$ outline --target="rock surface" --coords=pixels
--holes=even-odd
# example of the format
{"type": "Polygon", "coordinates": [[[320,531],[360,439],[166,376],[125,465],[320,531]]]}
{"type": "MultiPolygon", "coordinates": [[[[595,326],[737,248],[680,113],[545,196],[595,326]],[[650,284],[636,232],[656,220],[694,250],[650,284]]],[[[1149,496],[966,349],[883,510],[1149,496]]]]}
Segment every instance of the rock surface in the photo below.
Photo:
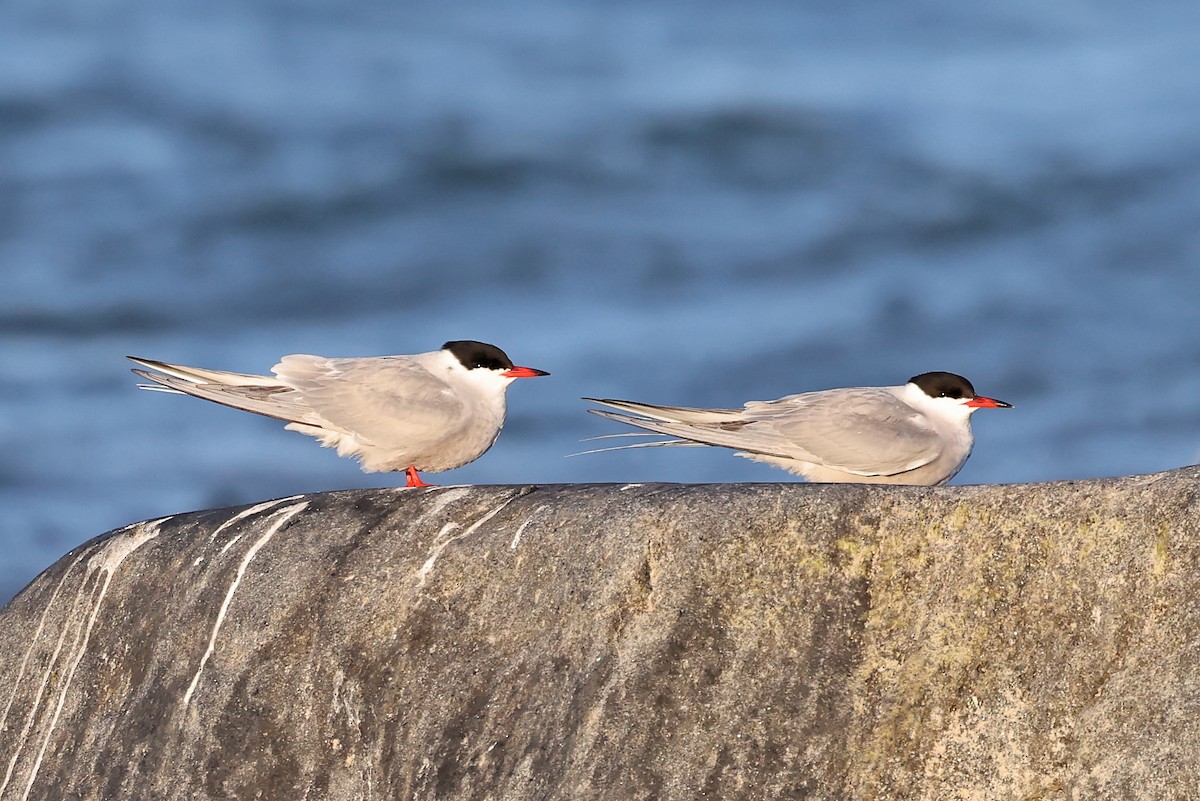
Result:
{"type": "Polygon", "coordinates": [[[0,611],[0,799],[771,799],[1184,799],[1200,789],[1200,499],[1200,469],[1172,473],[1076,483],[936,488],[780,484],[484,487],[334,492],[137,524],[93,540],[68,554],[0,611]]]}

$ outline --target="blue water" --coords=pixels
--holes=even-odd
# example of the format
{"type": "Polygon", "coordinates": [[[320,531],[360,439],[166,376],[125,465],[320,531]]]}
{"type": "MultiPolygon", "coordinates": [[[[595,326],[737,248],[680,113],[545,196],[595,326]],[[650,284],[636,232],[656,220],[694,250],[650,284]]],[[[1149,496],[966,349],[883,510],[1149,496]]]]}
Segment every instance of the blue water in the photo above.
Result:
{"type": "Polygon", "coordinates": [[[897,383],[923,370],[952,369],[1016,409],[975,415],[976,452],[954,483],[1045,481],[1161,470],[1200,460],[1200,104],[1196,104],[1198,5],[1186,3],[845,2],[821,10],[788,2],[644,4],[603,2],[314,3],[12,1],[0,6],[0,595],[4,600],[68,549],[93,535],[137,519],[304,492],[399,483],[398,476],[372,476],[274,422],[188,399],[136,392],[125,353],[244,372],[264,372],[285,352],[362,355],[428,350],[457,337],[491,341],[553,377],[513,385],[507,430],[484,459],[436,479],[443,482],[792,481],[792,476],[712,448],[563,457],[614,426],[584,413],[581,394],[722,407],[827,386],[897,383]]]}

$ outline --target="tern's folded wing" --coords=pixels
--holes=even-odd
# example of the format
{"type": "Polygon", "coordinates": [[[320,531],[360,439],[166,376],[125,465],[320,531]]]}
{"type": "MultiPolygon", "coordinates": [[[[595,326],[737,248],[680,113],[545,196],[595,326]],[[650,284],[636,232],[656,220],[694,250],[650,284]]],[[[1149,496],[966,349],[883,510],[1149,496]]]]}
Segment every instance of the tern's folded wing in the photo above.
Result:
{"type": "Polygon", "coordinates": [[[790,443],[799,458],[859,475],[893,475],[911,470],[933,461],[940,455],[943,445],[941,436],[926,423],[925,418],[885,388],[859,388],[808,393],[784,398],[777,401],[748,403],[743,418],[758,438],[773,442],[772,450],[787,449],[782,443],[790,443]]]}
{"type": "Polygon", "coordinates": [[[442,436],[463,422],[467,410],[447,384],[410,357],[334,359],[304,355],[285,356],[273,370],[279,378],[298,391],[307,405],[331,427],[352,433],[360,440],[380,445],[417,442],[442,436]]]}
{"type": "MultiPolygon", "coordinates": [[[[192,383],[218,384],[236,386],[270,387],[275,388],[281,385],[276,377],[205,369],[130,356],[128,359],[149,369],[192,383]]],[[[158,380],[152,376],[151,380],[158,380]]]]}
{"type": "Polygon", "coordinates": [[[585,397],[584,400],[608,406],[656,420],[679,423],[714,423],[738,418],[743,414],[741,409],[713,409],[654,405],[614,399],[602,399],[585,397]]]}
{"type": "Polygon", "coordinates": [[[290,422],[309,424],[319,424],[317,420],[291,389],[283,385],[269,386],[258,385],[246,386],[237,386],[218,383],[200,383],[173,375],[134,369],[135,374],[154,383],[149,385],[138,385],[145,389],[159,389],[170,392],[189,395],[234,408],[290,422]]]}
{"type": "MultiPolygon", "coordinates": [[[[665,420],[666,414],[656,414],[656,420],[597,410],[589,410],[601,416],[653,432],[697,442],[780,458],[815,463],[862,476],[891,475],[911,470],[933,461],[940,454],[942,443],[936,432],[924,425],[920,416],[886,389],[867,388],[860,390],[836,390],[791,396],[775,401],[746,403],[746,409],[722,419],[701,422],[665,420]]],[[[637,405],[626,402],[620,408],[650,414],[637,405]]]]}

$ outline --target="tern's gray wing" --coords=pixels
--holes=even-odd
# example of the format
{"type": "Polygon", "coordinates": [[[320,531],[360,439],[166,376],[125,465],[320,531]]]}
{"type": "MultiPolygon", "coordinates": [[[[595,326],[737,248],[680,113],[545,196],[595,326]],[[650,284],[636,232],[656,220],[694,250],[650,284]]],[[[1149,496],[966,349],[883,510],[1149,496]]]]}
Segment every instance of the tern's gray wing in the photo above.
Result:
{"type": "Polygon", "coordinates": [[[887,388],[870,387],[821,391],[786,397],[776,401],[747,403],[743,418],[755,435],[774,442],[784,442],[815,458],[795,457],[859,475],[892,475],[917,468],[936,459],[942,451],[942,438],[921,415],[887,388]]]}
{"type": "MultiPolygon", "coordinates": [[[[203,369],[137,357],[127,356],[129,360],[150,369],[190,383],[201,383],[237,386],[253,386],[279,388],[281,383],[276,378],[269,376],[203,369]]],[[[158,380],[152,375],[151,380],[158,380]]]]}
{"type": "Polygon", "coordinates": [[[272,370],[279,378],[297,391],[307,406],[325,422],[322,426],[352,433],[358,440],[378,445],[401,443],[412,445],[427,440],[434,441],[463,422],[467,410],[447,384],[424,367],[418,360],[408,356],[336,359],[305,355],[289,355],[272,370]]]}
{"type": "Polygon", "coordinates": [[[613,399],[603,399],[584,397],[583,400],[600,404],[653,419],[671,422],[702,423],[711,423],[740,418],[743,412],[739,409],[702,408],[663,406],[613,399]]]}
{"type": "Polygon", "coordinates": [[[138,385],[143,389],[190,395],[223,405],[290,422],[310,424],[317,422],[307,407],[300,403],[296,393],[271,377],[206,370],[133,357],[128,358],[155,371],[133,369],[134,374],[152,383],[138,385]]]}
{"type": "Polygon", "coordinates": [[[741,451],[813,463],[864,476],[891,475],[913,469],[934,460],[941,451],[941,439],[916,412],[886,388],[858,388],[806,393],[767,402],[749,402],[736,418],[699,422],[677,422],[668,419],[661,406],[655,420],[593,410],[595,414],[657,433],[741,451]]]}

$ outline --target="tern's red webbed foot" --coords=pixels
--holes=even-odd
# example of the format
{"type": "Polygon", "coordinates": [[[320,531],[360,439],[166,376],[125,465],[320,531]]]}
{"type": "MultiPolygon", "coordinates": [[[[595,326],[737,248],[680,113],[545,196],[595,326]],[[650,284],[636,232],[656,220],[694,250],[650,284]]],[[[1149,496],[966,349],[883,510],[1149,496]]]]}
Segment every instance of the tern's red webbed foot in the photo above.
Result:
{"type": "Polygon", "coordinates": [[[415,467],[414,466],[410,466],[406,468],[407,482],[406,487],[412,488],[417,487],[428,487],[435,486],[437,485],[425,482],[421,479],[415,467]]]}

